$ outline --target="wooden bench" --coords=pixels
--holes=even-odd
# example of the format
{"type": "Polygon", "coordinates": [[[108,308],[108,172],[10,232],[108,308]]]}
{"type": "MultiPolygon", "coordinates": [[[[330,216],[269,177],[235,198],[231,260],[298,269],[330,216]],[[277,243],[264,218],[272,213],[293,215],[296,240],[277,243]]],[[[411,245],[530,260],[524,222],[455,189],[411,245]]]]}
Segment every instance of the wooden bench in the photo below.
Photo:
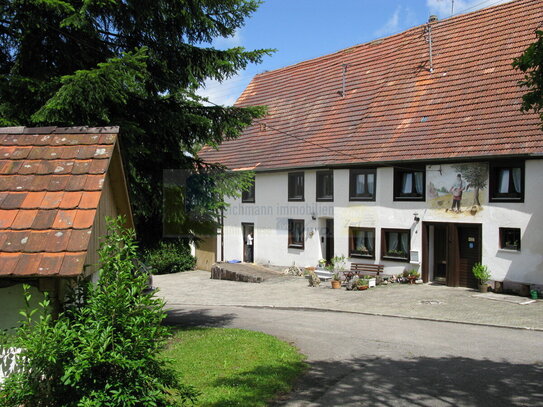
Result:
{"type": "Polygon", "coordinates": [[[347,281],[351,280],[355,275],[359,277],[366,275],[372,275],[379,276],[384,270],[384,266],[379,264],[351,263],[351,267],[350,271],[346,271],[343,273],[347,281]]]}

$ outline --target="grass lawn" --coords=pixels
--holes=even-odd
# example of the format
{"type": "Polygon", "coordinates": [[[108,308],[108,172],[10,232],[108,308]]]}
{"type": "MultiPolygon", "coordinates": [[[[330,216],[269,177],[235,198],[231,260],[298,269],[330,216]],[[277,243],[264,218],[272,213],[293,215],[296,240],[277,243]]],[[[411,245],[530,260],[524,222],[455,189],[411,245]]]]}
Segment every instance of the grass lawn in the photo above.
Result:
{"type": "Polygon", "coordinates": [[[194,387],[202,393],[198,399],[197,406],[266,406],[268,401],[278,395],[289,391],[294,381],[305,369],[304,357],[294,347],[271,336],[262,333],[237,329],[215,328],[196,328],[176,331],[164,355],[174,360],[174,367],[179,373],[183,383],[194,387]]]}

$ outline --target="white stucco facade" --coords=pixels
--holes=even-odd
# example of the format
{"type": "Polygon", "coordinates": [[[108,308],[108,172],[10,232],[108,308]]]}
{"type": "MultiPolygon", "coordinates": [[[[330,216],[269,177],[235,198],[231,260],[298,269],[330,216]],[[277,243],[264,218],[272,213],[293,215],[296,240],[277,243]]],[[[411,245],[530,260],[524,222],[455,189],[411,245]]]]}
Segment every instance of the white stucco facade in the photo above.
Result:
{"type": "MultiPolygon", "coordinates": [[[[476,210],[469,210],[468,193],[463,196],[467,206],[461,213],[452,212],[445,207],[434,207],[440,198],[433,199],[429,196],[430,182],[437,184],[442,177],[446,186],[455,169],[454,164],[444,165],[425,165],[426,183],[425,201],[394,201],[394,167],[377,167],[375,201],[349,201],[349,168],[333,169],[334,202],[316,202],[316,170],[303,170],[305,175],[304,202],[288,202],[288,172],[257,172],[255,183],[255,203],[242,203],[240,199],[232,200],[224,218],[224,260],[243,260],[243,243],[242,223],[254,223],[254,262],[265,265],[288,266],[294,264],[301,266],[316,266],[319,259],[326,257],[324,238],[326,219],[333,219],[334,231],[334,254],[349,256],[349,227],[375,228],[375,259],[350,258],[349,261],[384,264],[386,273],[397,274],[408,268],[421,268],[423,262],[432,260],[432,244],[433,224],[474,225],[480,229],[481,261],[488,266],[495,281],[509,281],[527,284],[543,284],[543,200],[543,193],[540,182],[543,171],[543,159],[525,160],[524,193],[524,202],[489,202],[489,187],[482,188],[479,193],[481,204],[476,210]],[[382,229],[409,229],[411,257],[410,261],[392,261],[382,258],[382,229]],[[303,219],[305,228],[304,249],[288,248],[288,219],[303,219]],[[519,228],[521,235],[521,251],[500,249],[500,228],[519,228]],[[422,255],[424,243],[428,244],[426,260],[422,255]],[[415,213],[421,219],[416,222],[415,213]],[[426,243],[422,239],[426,232],[426,243]]],[[[433,267],[432,263],[428,267],[428,280],[432,281],[433,267]]],[[[222,257],[219,244],[218,260],[222,257]]]]}

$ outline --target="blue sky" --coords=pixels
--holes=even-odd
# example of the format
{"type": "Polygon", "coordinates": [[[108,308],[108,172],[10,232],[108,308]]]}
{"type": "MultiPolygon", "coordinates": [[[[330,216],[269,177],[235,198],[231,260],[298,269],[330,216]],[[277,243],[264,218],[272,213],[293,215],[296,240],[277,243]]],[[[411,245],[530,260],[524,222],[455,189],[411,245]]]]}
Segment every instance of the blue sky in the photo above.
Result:
{"type": "MultiPolygon", "coordinates": [[[[233,37],[225,39],[217,39],[213,45],[219,49],[241,46],[249,50],[274,47],[277,51],[271,56],[265,58],[262,64],[250,66],[236,76],[222,83],[211,81],[199,93],[215,103],[232,105],[254,75],[265,71],[272,70],[331,53],[354,45],[363,43],[399,32],[426,22],[431,14],[436,14],[441,19],[450,17],[453,0],[282,0],[264,0],[259,9],[233,37]]],[[[454,0],[454,15],[459,14],[507,2],[512,0],[454,0]]]]}

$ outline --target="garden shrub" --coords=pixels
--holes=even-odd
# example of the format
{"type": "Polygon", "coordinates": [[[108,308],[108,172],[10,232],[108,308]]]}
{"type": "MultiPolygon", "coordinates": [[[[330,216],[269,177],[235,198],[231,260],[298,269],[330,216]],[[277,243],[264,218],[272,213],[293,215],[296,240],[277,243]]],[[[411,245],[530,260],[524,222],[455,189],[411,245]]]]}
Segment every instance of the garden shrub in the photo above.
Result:
{"type": "Polygon", "coordinates": [[[165,241],[161,241],[158,247],[147,251],[144,258],[144,262],[151,270],[153,274],[164,274],[180,272],[194,269],[197,260],[191,254],[190,248],[186,242],[180,241],[175,241],[169,242],[165,241]]]}
{"type": "MultiPolygon", "coordinates": [[[[24,321],[8,345],[22,349],[17,359],[18,371],[8,376],[0,389],[0,407],[28,406],[37,407],[154,406],[158,407],[175,406],[194,400],[196,395],[193,389],[180,384],[168,360],[158,356],[169,335],[169,330],[161,324],[165,317],[163,301],[146,292],[147,276],[139,271],[135,261],[137,251],[133,232],[122,227],[120,219],[108,220],[109,235],[105,237],[100,249],[100,279],[96,285],[88,283],[75,292],[70,305],[54,320],[48,311],[49,302],[46,298],[42,303],[39,318],[32,317],[36,310],[23,310],[24,321]],[[176,395],[180,397],[179,402],[174,399],[176,395]]],[[[30,299],[27,290],[26,301],[30,299]]]]}

